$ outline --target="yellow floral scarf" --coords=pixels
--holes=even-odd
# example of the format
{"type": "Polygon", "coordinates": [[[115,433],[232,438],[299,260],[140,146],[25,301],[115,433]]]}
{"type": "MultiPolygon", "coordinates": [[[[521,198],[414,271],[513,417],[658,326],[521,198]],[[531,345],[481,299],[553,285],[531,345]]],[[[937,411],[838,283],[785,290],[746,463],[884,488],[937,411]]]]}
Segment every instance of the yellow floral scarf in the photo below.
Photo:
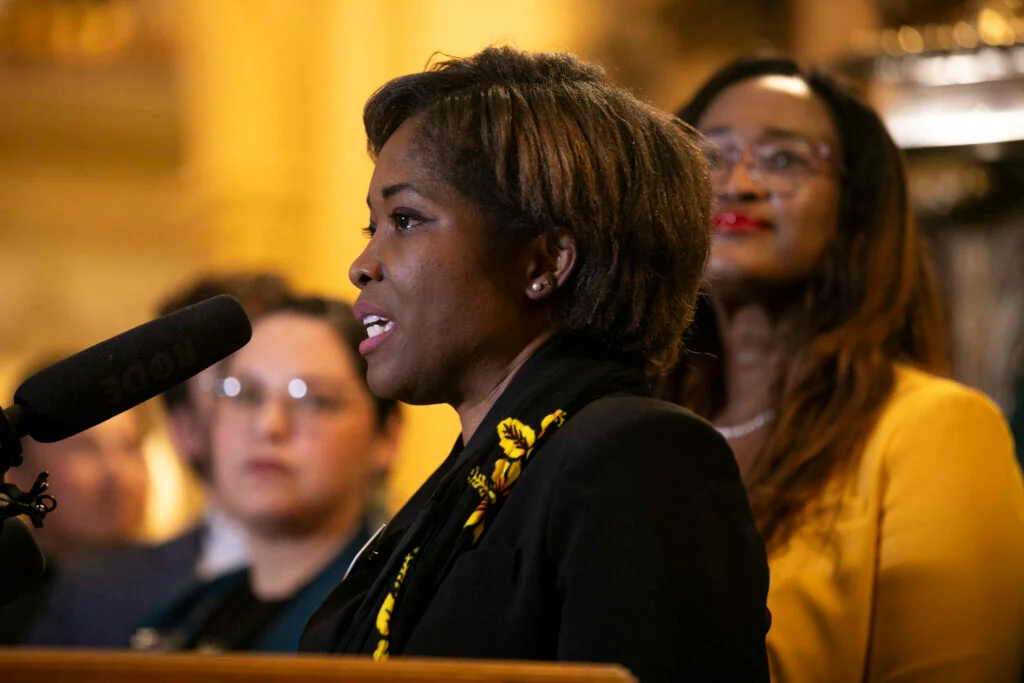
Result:
{"type": "MultiPolygon", "coordinates": [[[[539,433],[516,418],[507,418],[501,421],[497,428],[499,443],[503,453],[496,459],[493,470],[489,478],[482,473],[479,466],[472,468],[467,479],[469,486],[477,492],[481,500],[463,526],[472,531],[472,545],[478,543],[486,527],[489,512],[494,511],[499,501],[507,497],[529,460],[535,449],[545,436],[565,423],[566,413],[559,409],[545,417],[542,421],[539,433]]],[[[381,661],[388,658],[390,649],[390,621],[405,578],[419,550],[415,548],[407,554],[391,589],[386,596],[378,612],[376,626],[379,640],[373,654],[374,660],[381,661]]]]}

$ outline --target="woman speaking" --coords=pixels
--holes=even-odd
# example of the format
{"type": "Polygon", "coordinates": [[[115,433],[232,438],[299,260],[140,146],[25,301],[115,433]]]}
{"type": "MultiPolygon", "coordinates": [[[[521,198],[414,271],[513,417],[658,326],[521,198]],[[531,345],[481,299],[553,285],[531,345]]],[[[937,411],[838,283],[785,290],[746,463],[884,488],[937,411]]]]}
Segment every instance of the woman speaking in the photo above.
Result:
{"type": "Polygon", "coordinates": [[[563,54],[529,54],[509,48],[489,48],[470,58],[447,61],[384,85],[367,103],[363,118],[376,167],[369,188],[368,245],[351,267],[350,278],[361,291],[354,310],[369,334],[361,346],[374,394],[415,404],[447,403],[456,409],[463,429],[449,457],[366,549],[306,628],[301,649],[388,657],[393,655],[618,662],[645,681],[766,681],[767,563],[731,450],[710,425],[679,407],[647,397],[649,376],[672,365],[696,298],[708,250],[713,190],[692,129],[608,83],[600,70],[563,54]]]}

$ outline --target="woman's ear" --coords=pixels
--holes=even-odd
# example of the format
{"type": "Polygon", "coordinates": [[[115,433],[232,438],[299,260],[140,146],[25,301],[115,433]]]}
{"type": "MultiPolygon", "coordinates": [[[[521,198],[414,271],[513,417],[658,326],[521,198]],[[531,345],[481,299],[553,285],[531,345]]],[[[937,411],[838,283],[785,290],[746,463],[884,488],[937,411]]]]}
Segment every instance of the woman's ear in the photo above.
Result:
{"type": "Polygon", "coordinates": [[[531,255],[528,272],[527,296],[532,300],[539,301],[548,298],[568,281],[575,269],[577,260],[577,252],[575,240],[567,231],[560,230],[552,234],[542,234],[531,242],[531,255]]]}

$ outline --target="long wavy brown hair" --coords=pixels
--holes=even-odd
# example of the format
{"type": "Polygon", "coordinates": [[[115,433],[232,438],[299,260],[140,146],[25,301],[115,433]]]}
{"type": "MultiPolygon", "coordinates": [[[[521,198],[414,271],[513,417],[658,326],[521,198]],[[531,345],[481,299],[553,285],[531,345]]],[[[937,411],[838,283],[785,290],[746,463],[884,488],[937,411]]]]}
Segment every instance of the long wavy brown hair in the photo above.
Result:
{"type": "MultiPolygon", "coordinates": [[[[836,241],[830,245],[815,276],[805,284],[801,327],[776,388],[777,418],[765,444],[745,478],[749,499],[759,530],[770,550],[785,543],[798,525],[801,514],[820,501],[827,485],[855,465],[894,385],[894,364],[901,361],[942,375],[948,368],[948,340],[944,314],[923,240],[910,217],[903,159],[878,116],[841,82],[821,72],[805,72],[789,59],[763,58],[737,61],[716,73],[677,115],[694,126],[719,92],[739,81],[771,74],[801,77],[828,108],[842,147],[842,181],[836,241]]],[[[658,393],[710,419],[724,407],[724,351],[712,308],[705,295],[689,330],[683,360],[661,381],[658,393]]]]}

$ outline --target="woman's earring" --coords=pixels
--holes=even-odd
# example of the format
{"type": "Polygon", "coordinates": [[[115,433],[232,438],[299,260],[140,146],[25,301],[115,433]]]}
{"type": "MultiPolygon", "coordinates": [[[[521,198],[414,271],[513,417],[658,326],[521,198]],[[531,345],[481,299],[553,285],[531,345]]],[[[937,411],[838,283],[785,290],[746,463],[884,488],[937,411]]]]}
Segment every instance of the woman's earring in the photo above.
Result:
{"type": "Polygon", "coordinates": [[[541,292],[545,287],[545,283],[540,281],[536,281],[531,284],[531,290],[536,293],[541,292]]]}

